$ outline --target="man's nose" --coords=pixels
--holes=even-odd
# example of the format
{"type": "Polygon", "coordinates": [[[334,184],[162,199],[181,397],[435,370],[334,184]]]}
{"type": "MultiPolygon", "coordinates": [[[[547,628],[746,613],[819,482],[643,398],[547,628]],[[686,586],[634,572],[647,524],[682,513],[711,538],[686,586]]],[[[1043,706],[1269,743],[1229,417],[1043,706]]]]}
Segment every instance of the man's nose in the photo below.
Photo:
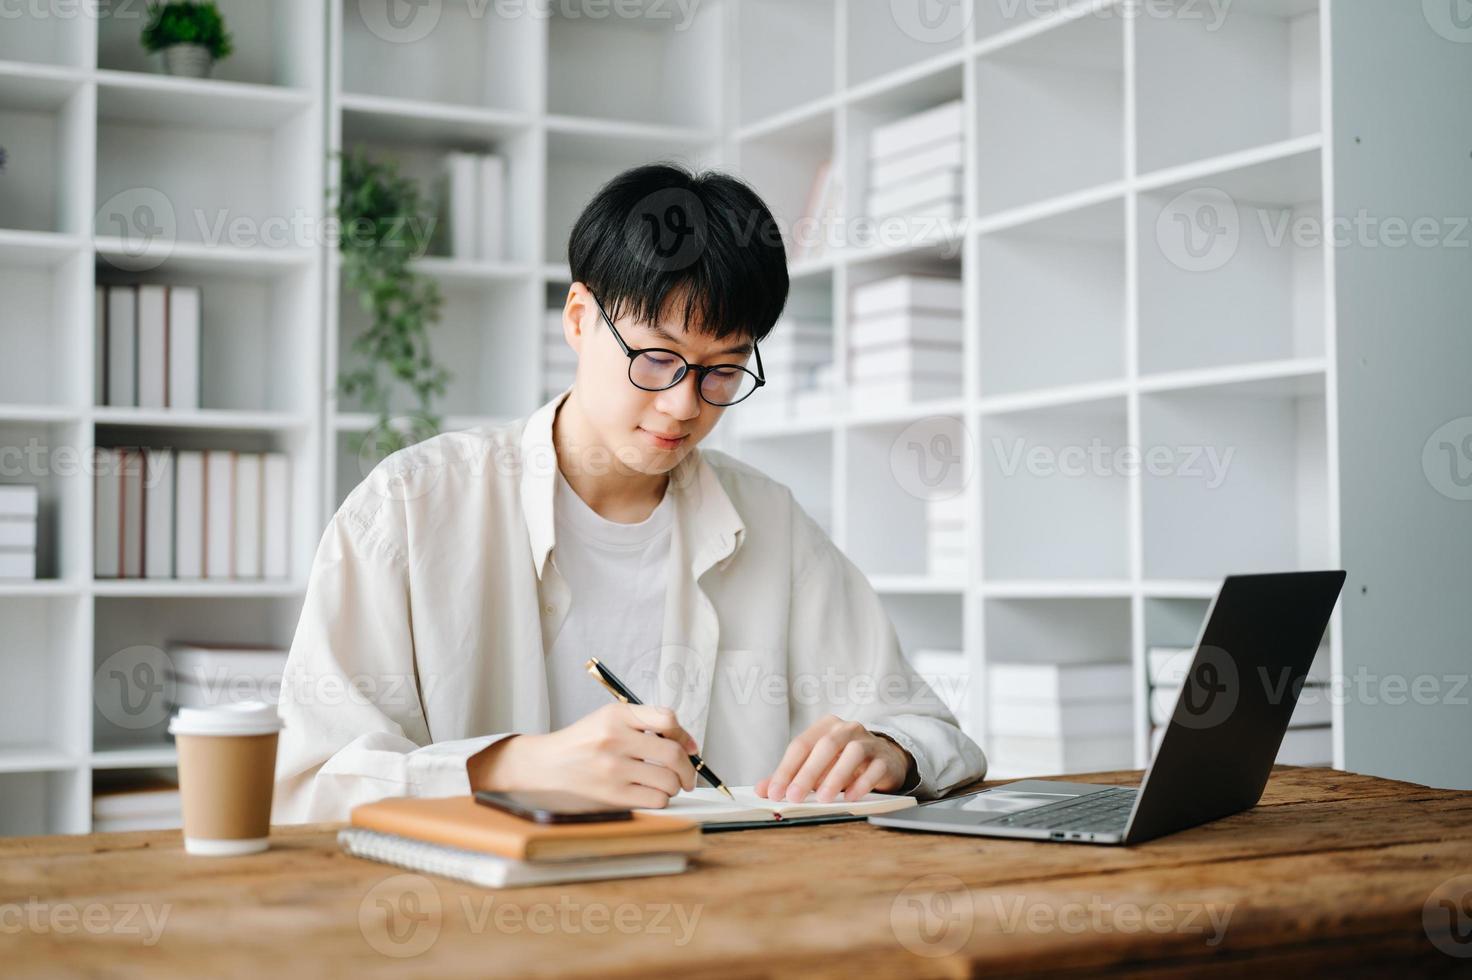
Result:
{"type": "Polygon", "coordinates": [[[701,412],[701,399],[699,394],[700,376],[698,372],[691,370],[677,384],[660,392],[656,407],[663,413],[682,420],[696,417],[701,412]]]}

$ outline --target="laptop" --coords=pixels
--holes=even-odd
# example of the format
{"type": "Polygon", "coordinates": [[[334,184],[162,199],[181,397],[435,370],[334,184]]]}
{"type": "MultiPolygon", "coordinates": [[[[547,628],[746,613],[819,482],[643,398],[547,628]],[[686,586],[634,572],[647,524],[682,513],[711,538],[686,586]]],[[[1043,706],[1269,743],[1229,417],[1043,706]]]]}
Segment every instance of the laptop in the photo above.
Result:
{"type": "Polygon", "coordinates": [[[871,824],[895,829],[1079,843],[1132,845],[1252,808],[1259,801],[1294,709],[1299,692],[1326,629],[1346,575],[1341,570],[1226,577],[1210,607],[1169,724],[1139,789],[1033,779],[868,818],[871,824]]]}

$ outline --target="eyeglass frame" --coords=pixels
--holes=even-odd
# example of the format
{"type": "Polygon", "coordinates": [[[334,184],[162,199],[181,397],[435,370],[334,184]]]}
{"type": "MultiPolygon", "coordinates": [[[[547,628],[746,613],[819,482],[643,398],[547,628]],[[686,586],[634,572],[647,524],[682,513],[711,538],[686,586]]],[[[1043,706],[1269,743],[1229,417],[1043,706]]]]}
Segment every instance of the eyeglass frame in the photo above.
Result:
{"type": "Polygon", "coordinates": [[[596,296],[589,289],[589,294],[629,361],[628,377],[632,385],[644,391],[661,391],[673,389],[686,379],[692,370],[697,374],[697,393],[701,400],[714,407],[725,408],[739,404],[750,398],[758,389],[766,384],[762,362],[757,342],[752,340],[752,351],[756,361],[757,372],[753,374],[746,366],[730,364],[702,365],[693,363],[678,352],[667,348],[631,348],[623,338],[596,296]],[[674,381],[662,388],[651,389],[638,384],[632,377],[633,362],[643,353],[657,353],[670,354],[684,364],[685,368],[674,381]],[[715,403],[704,395],[703,384],[706,376],[711,372],[723,368],[734,368],[753,376],[756,383],[752,390],[736,401],[723,404],[715,403]]]}

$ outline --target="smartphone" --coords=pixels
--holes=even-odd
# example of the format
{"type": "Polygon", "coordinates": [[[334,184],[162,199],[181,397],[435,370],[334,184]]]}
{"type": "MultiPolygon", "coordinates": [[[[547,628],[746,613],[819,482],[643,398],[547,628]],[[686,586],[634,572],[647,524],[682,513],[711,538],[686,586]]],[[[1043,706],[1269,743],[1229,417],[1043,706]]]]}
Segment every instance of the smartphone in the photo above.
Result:
{"type": "Polygon", "coordinates": [[[614,807],[569,792],[551,791],[507,792],[477,791],[475,797],[478,803],[498,809],[524,819],[544,824],[581,823],[631,820],[633,815],[631,809],[614,807]]]}

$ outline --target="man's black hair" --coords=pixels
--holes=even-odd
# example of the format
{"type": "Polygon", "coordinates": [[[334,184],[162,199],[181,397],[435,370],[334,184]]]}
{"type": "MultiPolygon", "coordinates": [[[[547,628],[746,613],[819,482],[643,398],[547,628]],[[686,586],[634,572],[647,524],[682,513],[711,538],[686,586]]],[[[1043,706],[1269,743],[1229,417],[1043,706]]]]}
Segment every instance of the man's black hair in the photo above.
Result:
{"type": "Polygon", "coordinates": [[[680,301],[668,311],[689,328],[698,314],[701,333],[718,339],[737,338],[759,341],[771,331],[785,304],[789,289],[785,250],[776,221],[760,197],[743,181],[715,170],[696,173],[669,162],[631,168],[605,184],[583,210],[572,229],[568,249],[572,279],[584,283],[613,320],[630,313],[638,322],[656,323],[668,300],[680,301]]]}

